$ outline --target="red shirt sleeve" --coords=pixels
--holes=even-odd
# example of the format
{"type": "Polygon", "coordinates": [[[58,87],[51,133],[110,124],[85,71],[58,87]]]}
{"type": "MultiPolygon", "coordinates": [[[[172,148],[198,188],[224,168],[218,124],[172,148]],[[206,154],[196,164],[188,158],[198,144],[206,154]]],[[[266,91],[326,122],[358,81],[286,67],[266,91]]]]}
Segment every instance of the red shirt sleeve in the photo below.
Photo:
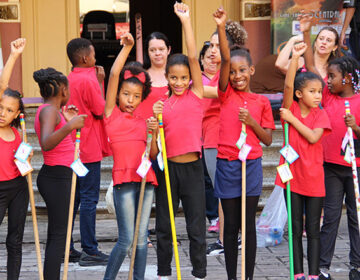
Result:
{"type": "Polygon", "coordinates": [[[229,96],[230,96],[231,89],[231,85],[229,82],[228,84],[225,92],[221,91],[219,87],[218,88],[218,95],[220,102],[220,103],[224,103],[229,96]]]}
{"type": "Polygon", "coordinates": [[[270,102],[267,97],[262,96],[263,110],[263,111],[260,124],[261,127],[266,128],[275,129],[275,126],[271,107],[270,102]]]}
{"type": "Polygon", "coordinates": [[[327,105],[331,100],[332,95],[330,91],[329,90],[327,85],[326,84],[323,90],[322,96],[322,100],[321,103],[323,107],[326,107],[327,105]]]}
{"type": "Polygon", "coordinates": [[[327,114],[325,110],[319,108],[319,112],[318,113],[314,124],[314,128],[323,128],[324,130],[324,132],[322,136],[323,137],[331,133],[332,128],[331,127],[330,121],[327,114]]]}
{"type": "Polygon", "coordinates": [[[105,125],[108,125],[119,117],[122,113],[118,107],[116,106],[115,106],[112,111],[110,116],[108,117],[104,117],[104,121],[105,125]]]}
{"type": "Polygon", "coordinates": [[[94,81],[86,80],[83,81],[86,83],[83,88],[86,88],[86,93],[85,98],[84,98],[88,108],[91,112],[93,114],[97,116],[101,116],[103,114],[105,106],[105,101],[103,97],[102,96],[100,85],[94,81]]]}

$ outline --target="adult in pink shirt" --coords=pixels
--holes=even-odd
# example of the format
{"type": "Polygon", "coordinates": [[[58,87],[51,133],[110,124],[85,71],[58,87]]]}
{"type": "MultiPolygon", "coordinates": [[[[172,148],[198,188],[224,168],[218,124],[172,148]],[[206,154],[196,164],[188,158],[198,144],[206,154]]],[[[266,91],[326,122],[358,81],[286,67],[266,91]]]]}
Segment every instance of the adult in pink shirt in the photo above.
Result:
{"type": "Polygon", "coordinates": [[[168,57],[171,51],[171,47],[168,39],[164,33],[158,32],[152,32],[147,38],[145,42],[144,59],[144,68],[146,69],[150,76],[152,84],[151,91],[149,95],[135,110],[134,114],[141,117],[146,120],[153,115],[153,107],[154,103],[160,100],[164,101],[168,96],[168,82],[165,76],[165,69],[168,57]]]}

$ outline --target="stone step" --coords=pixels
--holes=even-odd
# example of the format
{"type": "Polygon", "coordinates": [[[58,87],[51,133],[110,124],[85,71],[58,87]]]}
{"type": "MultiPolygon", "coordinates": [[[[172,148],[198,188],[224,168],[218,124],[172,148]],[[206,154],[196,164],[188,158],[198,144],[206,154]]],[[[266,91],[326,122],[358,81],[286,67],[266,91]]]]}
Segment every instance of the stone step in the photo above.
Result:
{"type": "MultiPolygon", "coordinates": [[[[263,150],[263,175],[264,179],[263,186],[263,190],[259,200],[259,211],[263,208],[274,187],[276,172],[276,167],[278,164],[280,157],[279,151],[283,144],[283,133],[281,123],[277,120],[275,123],[276,128],[273,132],[272,136],[273,140],[272,145],[268,147],[262,144],[263,150]]],[[[39,171],[43,163],[43,159],[37,136],[34,129],[34,120],[37,107],[27,107],[26,110],[27,117],[26,118],[26,123],[28,142],[34,147],[34,154],[32,160],[32,165],[34,169],[32,176],[35,200],[38,214],[46,214],[46,209],[45,204],[36,186],[36,179],[39,171]]],[[[98,214],[110,215],[106,209],[105,196],[109,185],[112,179],[112,173],[113,161],[112,157],[107,157],[102,160],[101,167],[101,177],[100,196],[97,211],[98,214]]],[[[155,211],[154,204],[153,206],[153,212],[155,211]]],[[[182,210],[180,206],[180,211],[182,210]]]]}

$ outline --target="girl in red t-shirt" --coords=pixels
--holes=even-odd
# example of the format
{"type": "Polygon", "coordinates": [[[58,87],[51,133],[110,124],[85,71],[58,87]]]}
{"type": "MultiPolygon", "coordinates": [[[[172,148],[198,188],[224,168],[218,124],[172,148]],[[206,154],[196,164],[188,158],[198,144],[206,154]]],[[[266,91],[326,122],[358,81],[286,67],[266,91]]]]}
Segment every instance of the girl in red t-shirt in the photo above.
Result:
{"type": "MultiPolygon", "coordinates": [[[[146,138],[147,130],[152,130],[153,134],[150,156],[153,160],[156,156],[154,147],[156,144],[157,122],[153,116],[147,120],[135,115],[134,111],[143,100],[148,96],[151,86],[150,77],[146,71],[141,67],[133,65],[123,67],[128,56],[134,44],[134,40],[129,32],[121,37],[121,42],[124,46],[115,61],[110,72],[104,115],[105,128],[109,139],[114,159],[114,163],[112,175],[114,184],[114,203],[118,227],[118,240],[109,257],[104,279],[115,279],[120,268],[133,242],[136,215],[141,182],[141,178],[136,172],[141,163],[143,154],[146,148],[146,138]],[[117,96],[119,107],[116,106],[117,96]]],[[[151,167],[146,176],[146,184],[138,239],[134,269],[134,279],[144,279],[147,254],[147,230],[153,198],[154,186],[158,184],[154,172],[151,167]]]]}
{"type": "Polygon", "coordinates": [[[39,107],[36,113],[34,126],[43,155],[44,161],[37,178],[37,187],[46,204],[48,216],[48,226],[44,266],[44,279],[55,279],[60,277],[60,268],[65,249],[66,235],[67,230],[72,176],[73,172],[70,166],[74,160],[74,143],[71,137],[72,130],[83,128],[86,115],[77,115],[77,108],[70,105],[66,111],[60,112],[60,108],[66,105],[70,95],[66,76],[52,68],[38,70],[33,73],[33,78],[38,84],[40,89],[40,93],[44,100],[44,104],[39,107]]]}
{"type": "MultiPolygon", "coordinates": [[[[349,253],[350,266],[349,279],[360,279],[360,237],[358,227],[357,213],[351,163],[346,162],[344,158],[345,153],[342,147],[342,143],[346,134],[348,127],[352,128],[354,138],[356,162],[358,175],[360,172],[360,156],[359,149],[360,129],[360,104],[359,85],[360,78],[359,71],[359,66],[356,60],[348,56],[344,56],[330,61],[327,67],[328,79],[327,84],[324,89],[321,104],[327,113],[332,127],[332,132],[323,139],[322,144],[323,145],[325,186],[326,195],[324,201],[324,216],[323,223],[320,234],[320,275],[319,279],[323,280],[328,279],[332,279],[329,273],[331,263],[335,249],[336,238],[342,211],[344,200],[347,209],[347,213],[350,242],[350,255],[349,253]],[[350,103],[351,114],[345,115],[345,100],[350,103]]],[[[308,49],[304,56],[307,69],[317,74],[312,54],[308,49]]],[[[304,34],[304,41],[310,46],[310,31],[304,34]]],[[[311,25],[311,17],[302,14],[301,21],[308,21],[311,25]]]]}
{"type": "Polygon", "coordinates": [[[324,162],[325,184],[326,194],[324,202],[324,218],[320,236],[320,269],[321,275],[320,279],[330,279],[329,271],[332,258],[334,254],[336,237],[341,217],[343,202],[345,201],[350,241],[350,266],[349,279],[360,279],[360,238],[358,225],[357,212],[351,163],[346,162],[344,158],[344,152],[342,148],[342,143],[348,128],[352,129],[354,138],[357,173],[360,174],[360,155],[359,151],[360,127],[360,106],[359,83],[360,79],[359,72],[359,66],[354,58],[345,56],[330,62],[328,68],[328,84],[323,94],[322,106],[328,114],[333,130],[331,134],[324,138],[323,142],[324,154],[324,162]],[[351,114],[345,115],[345,101],[350,102],[351,114]]]}
{"type": "Polygon", "coordinates": [[[241,162],[238,157],[239,151],[236,145],[241,132],[242,122],[247,125],[247,134],[246,143],[252,147],[246,162],[247,166],[246,219],[246,279],[253,279],[256,251],[256,235],[255,218],[257,206],[262,187],[262,167],[261,162],[262,150],[260,141],[269,146],[272,141],[272,131],[275,127],[269,100],[263,96],[250,93],[250,77],[255,71],[248,51],[237,47],[230,52],[225,32],[226,12],[220,7],[214,14],[219,36],[221,57],[221,64],[218,93],[221,105],[220,120],[220,126],[217,161],[215,180],[215,195],[221,199],[224,215],[224,250],[227,274],[229,279],[236,279],[238,251],[238,234],[241,223],[241,162]]]}
{"type": "MultiPolygon", "coordinates": [[[[319,237],[320,233],[320,220],[323,201],[325,194],[323,163],[322,155],[323,151],[321,141],[322,137],[330,133],[331,129],[330,123],[327,115],[325,111],[319,108],[322,96],[322,81],[321,77],[311,72],[304,72],[300,73],[295,76],[299,58],[305,51],[307,47],[306,43],[301,43],[294,46],[292,52],[292,59],[286,76],[284,92],[283,106],[280,110],[280,115],[282,119],[290,124],[289,131],[289,144],[296,152],[300,157],[290,164],[290,169],[293,175],[291,182],[291,203],[293,227],[294,261],[294,266],[295,280],[305,280],[303,265],[303,250],[302,243],[303,221],[303,215],[305,212],[305,226],[307,234],[308,248],[308,254],[309,280],[318,279],[319,265],[320,243],[319,237]]],[[[275,184],[287,189],[286,184],[281,181],[279,174],[277,175],[275,184]]],[[[283,156],[280,161],[280,164],[284,164],[285,160],[283,156]]],[[[286,190],[283,191],[286,198],[286,190]]]]}
{"type": "Polygon", "coordinates": [[[19,113],[24,113],[24,106],[19,92],[8,88],[8,83],[15,63],[17,59],[23,51],[25,46],[25,39],[17,39],[11,43],[11,53],[2,71],[0,78],[0,148],[2,161],[0,167],[0,226],[8,209],[8,231],[6,240],[6,244],[8,256],[7,263],[7,279],[18,279],[20,272],[22,256],[22,245],[23,235],[29,199],[26,179],[22,177],[17,167],[14,162],[14,156],[21,142],[21,138],[17,129],[20,125],[19,113]]]}

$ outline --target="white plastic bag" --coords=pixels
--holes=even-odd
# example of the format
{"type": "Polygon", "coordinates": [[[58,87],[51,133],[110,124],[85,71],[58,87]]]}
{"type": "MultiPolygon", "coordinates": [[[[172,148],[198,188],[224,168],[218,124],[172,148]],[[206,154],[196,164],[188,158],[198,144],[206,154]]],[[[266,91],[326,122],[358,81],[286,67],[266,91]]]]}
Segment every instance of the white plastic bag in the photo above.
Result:
{"type": "Polygon", "coordinates": [[[107,192],[105,198],[107,209],[110,214],[115,214],[114,200],[113,195],[113,182],[112,180],[107,190],[107,192]]]}
{"type": "Polygon", "coordinates": [[[256,225],[257,241],[257,247],[262,247],[275,246],[281,243],[283,234],[283,230],[285,225],[287,221],[287,212],[286,205],[284,197],[284,189],[276,185],[273,191],[268,199],[266,204],[258,220],[256,225]]]}

